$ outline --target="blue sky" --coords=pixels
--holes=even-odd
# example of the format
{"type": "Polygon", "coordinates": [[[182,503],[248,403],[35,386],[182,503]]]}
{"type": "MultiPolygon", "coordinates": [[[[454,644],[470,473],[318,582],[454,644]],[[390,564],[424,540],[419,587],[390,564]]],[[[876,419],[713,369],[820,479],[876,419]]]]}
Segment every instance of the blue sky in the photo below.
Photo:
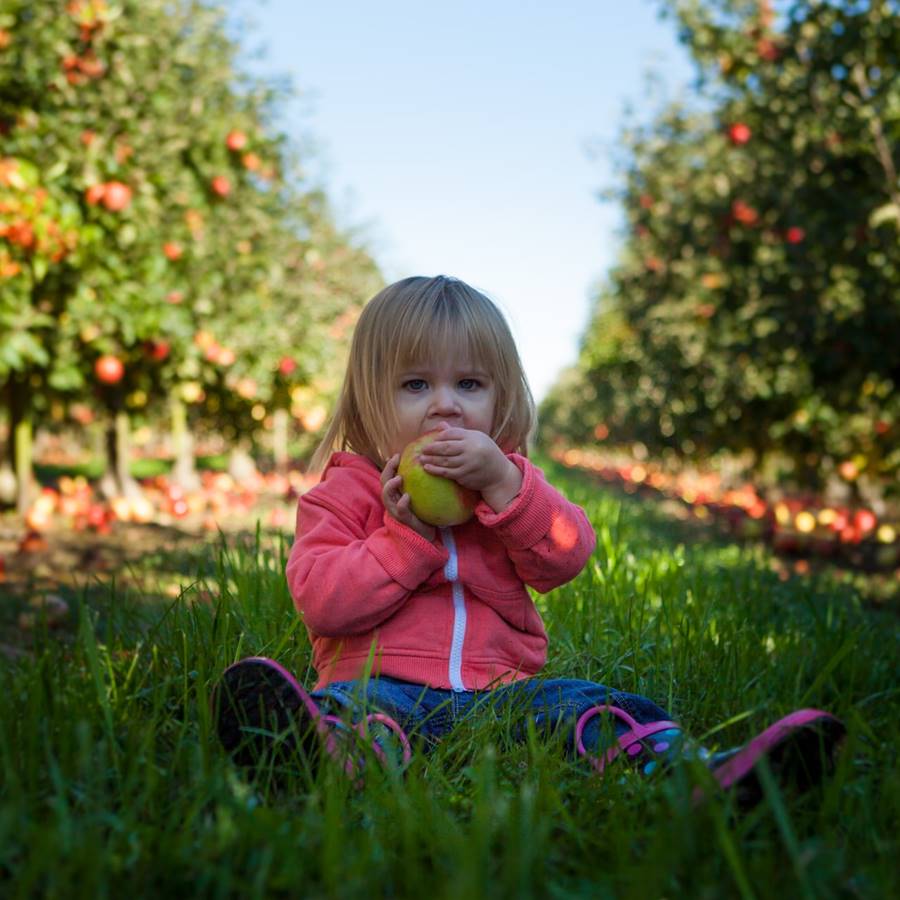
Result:
{"type": "Polygon", "coordinates": [[[685,50],[676,43],[674,22],[657,18],[658,5],[648,0],[561,0],[553,3],[504,0],[459,0],[455,3],[269,0],[234,7],[253,26],[241,35],[242,46],[264,51],[251,65],[258,74],[289,77],[300,97],[285,107],[279,126],[302,142],[312,138],[316,147],[310,174],[327,188],[341,225],[358,227],[388,281],[414,274],[454,274],[486,292],[506,312],[537,399],[542,398],[561,368],[572,362],[590,309],[591,286],[602,280],[617,251],[618,208],[598,201],[597,192],[613,184],[612,148],[629,102],[640,120],[649,119],[658,101],[647,98],[646,74],[653,71],[670,97],[689,84],[692,70],[685,50]]]}

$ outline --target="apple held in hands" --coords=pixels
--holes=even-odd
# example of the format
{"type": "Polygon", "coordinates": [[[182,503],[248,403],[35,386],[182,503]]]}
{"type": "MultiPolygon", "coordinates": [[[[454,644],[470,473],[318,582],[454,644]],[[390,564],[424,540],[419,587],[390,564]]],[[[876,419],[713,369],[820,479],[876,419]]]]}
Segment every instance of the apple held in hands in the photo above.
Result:
{"type": "Polygon", "coordinates": [[[423,434],[407,445],[402,452],[397,471],[402,478],[404,491],[409,494],[412,512],[423,522],[438,527],[443,527],[461,524],[470,519],[480,498],[479,492],[463,487],[450,479],[428,473],[417,458],[420,451],[438,437],[441,432],[437,430],[423,434]]]}

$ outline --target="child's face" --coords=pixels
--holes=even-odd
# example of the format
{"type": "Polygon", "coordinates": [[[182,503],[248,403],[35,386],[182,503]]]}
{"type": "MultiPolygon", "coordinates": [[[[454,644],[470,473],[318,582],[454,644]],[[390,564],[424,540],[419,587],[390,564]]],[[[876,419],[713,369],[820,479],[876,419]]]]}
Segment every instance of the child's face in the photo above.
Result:
{"type": "Polygon", "coordinates": [[[438,427],[441,421],[451,425],[490,434],[493,423],[496,389],[492,379],[483,366],[467,361],[461,362],[457,359],[444,359],[421,363],[417,367],[401,370],[394,386],[394,401],[399,424],[399,432],[392,443],[391,454],[400,452],[409,442],[423,433],[438,427]]]}

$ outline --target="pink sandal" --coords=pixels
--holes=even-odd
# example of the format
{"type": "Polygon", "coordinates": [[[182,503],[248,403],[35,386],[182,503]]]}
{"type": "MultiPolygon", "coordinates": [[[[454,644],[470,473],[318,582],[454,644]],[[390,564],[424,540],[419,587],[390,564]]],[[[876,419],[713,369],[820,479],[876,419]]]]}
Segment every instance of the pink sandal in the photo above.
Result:
{"type": "MultiPolygon", "coordinates": [[[[845,725],[833,715],[816,709],[801,709],[779,720],[743,747],[719,754],[709,754],[704,748],[697,748],[694,754],[689,749],[684,756],[693,756],[707,765],[719,787],[735,793],[739,807],[748,808],[756,804],[764,795],[755,767],[764,757],[779,782],[794,784],[801,792],[817,784],[834,769],[836,757],[846,733],[845,725]]],[[[607,765],[624,752],[629,759],[639,763],[644,774],[651,774],[665,758],[646,761],[646,755],[676,753],[685,736],[677,722],[663,721],[640,724],[621,708],[606,705],[589,708],[576,722],[575,739],[577,753],[586,757],[597,771],[602,773],[607,765]],[[583,742],[584,727],[592,718],[606,712],[626,723],[630,729],[599,757],[589,753],[583,742]]],[[[707,797],[704,789],[698,786],[693,795],[694,804],[701,802],[707,797]]]]}
{"type": "MultiPolygon", "coordinates": [[[[412,755],[407,737],[397,722],[382,713],[372,713],[350,729],[339,716],[323,714],[314,700],[287,669],[267,657],[247,657],[226,668],[212,695],[211,708],[218,736],[225,749],[237,764],[250,767],[267,755],[277,761],[286,761],[299,752],[314,760],[322,750],[340,762],[347,774],[358,781],[365,763],[359,750],[348,749],[348,738],[353,735],[368,741],[369,725],[377,722],[395,735],[402,749],[402,764],[406,766],[412,755]]],[[[387,754],[375,739],[369,745],[383,764],[387,764],[387,754]]]]}
{"type": "MultiPolygon", "coordinates": [[[[815,786],[834,770],[836,758],[846,734],[846,728],[841,721],[829,713],[815,709],[800,709],[775,722],[724,762],[712,770],[713,776],[721,789],[736,791],[739,806],[748,807],[762,800],[763,792],[755,767],[764,757],[779,782],[794,784],[801,792],[815,786]]],[[[706,797],[703,788],[697,788],[694,793],[694,803],[700,802],[706,797]]]]}
{"type": "MultiPolygon", "coordinates": [[[[601,774],[607,765],[624,751],[628,758],[636,762],[644,754],[661,754],[670,750],[676,742],[680,742],[683,736],[683,731],[677,723],[663,720],[645,724],[639,724],[625,711],[618,707],[607,705],[599,705],[589,709],[579,717],[575,729],[575,743],[578,754],[587,758],[591,764],[601,774]],[[618,737],[616,743],[605,751],[602,757],[595,756],[588,752],[583,742],[583,733],[588,720],[603,713],[608,713],[625,722],[631,729],[618,737]]],[[[648,763],[641,760],[643,773],[650,775],[656,767],[657,760],[651,759],[648,763]]]]}

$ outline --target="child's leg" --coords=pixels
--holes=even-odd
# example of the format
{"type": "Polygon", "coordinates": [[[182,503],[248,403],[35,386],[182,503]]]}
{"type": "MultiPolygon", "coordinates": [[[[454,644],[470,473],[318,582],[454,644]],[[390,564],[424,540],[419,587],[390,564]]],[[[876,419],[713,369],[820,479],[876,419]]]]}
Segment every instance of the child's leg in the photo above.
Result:
{"type": "Polygon", "coordinates": [[[601,684],[577,679],[528,679],[500,687],[483,698],[498,716],[508,716],[513,726],[513,735],[520,738],[524,733],[523,723],[531,718],[539,729],[549,731],[565,730],[571,751],[587,757],[599,771],[621,754],[650,774],[662,758],[667,761],[682,752],[683,732],[665,710],[645,697],[611,689],[601,684]]]}
{"type": "MultiPolygon", "coordinates": [[[[801,709],[779,720],[743,746],[714,753],[686,738],[679,726],[672,722],[631,719],[622,709],[629,707],[642,712],[647,712],[646,699],[618,694],[615,706],[608,702],[584,713],[576,726],[576,747],[600,771],[622,752],[640,765],[640,771],[647,775],[680,759],[698,759],[710,770],[719,787],[733,792],[740,806],[750,808],[764,796],[757,766],[765,760],[777,782],[804,791],[817,784],[834,769],[836,757],[846,732],[844,724],[831,714],[816,709],[801,709]],[[611,714],[628,723],[630,729],[624,733],[617,729],[617,744],[598,754],[589,749],[598,745],[585,738],[588,720],[600,713],[611,714]]],[[[699,802],[704,796],[701,788],[694,795],[699,802]]]]}
{"type": "Polygon", "coordinates": [[[311,695],[323,710],[349,723],[372,739],[374,743],[388,758],[408,761],[410,752],[409,739],[414,740],[427,749],[452,729],[455,719],[455,704],[451,691],[433,689],[389,677],[377,677],[359,681],[335,682],[311,695]]]}
{"type": "MultiPolygon", "coordinates": [[[[763,796],[758,774],[758,764],[764,759],[779,782],[804,790],[817,784],[834,769],[836,756],[847,732],[843,723],[831,714],[815,709],[798,710],[776,722],[743,746],[713,754],[686,738],[682,730],[661,707],[644,697],[610,689],[597,683],[573,680],[530,680],[498,688],[489,701],[495,710],[533,718],[536,725],[551,729],[570,726],[572,747],[600,772],[615,760],[627,759],[646,775],[684,758],[698,759],[709,768],[718,786],[734,792],[740,805],[751,806],[763,796]]],[[[702,799],[702,790],[698,790],[695,799],[702,799]]]]}

